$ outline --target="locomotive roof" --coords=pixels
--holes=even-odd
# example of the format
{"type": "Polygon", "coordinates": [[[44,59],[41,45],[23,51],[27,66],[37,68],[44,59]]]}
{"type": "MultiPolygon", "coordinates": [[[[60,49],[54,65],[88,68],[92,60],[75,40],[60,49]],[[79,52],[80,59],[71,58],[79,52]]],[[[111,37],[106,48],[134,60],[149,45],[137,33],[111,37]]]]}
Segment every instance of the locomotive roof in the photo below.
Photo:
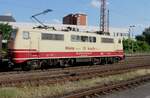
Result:
{"type": "MultiPolygon", "coordinates": [[[[51,27],[55,27],[58,31],[59,30],[63,28],[70,27],[77,28],[81,31],[91,31],[92,32],[100,30],[99,29],[99,27],[97,26],[85,26],[71,25],[57,24],[45,24],[51,27]]],[[[14,27],[23,28],[28,28],[33,29],[31,28],[39,26],[39,24],[32,23],[28,23],[22,22],[24,23],[20,22],[10,22],[8,23],[14,27]]],[[[116,28],[112,27],[114,28],[110,27],[110,33],[117,32],[123,33],[127,33],[128,32],[128,28],[116,28]]]]}
{"type": "Polygon", "coordinates": [[[114,38],[114,36],[102,35],[98,34],[95,32],[89,32],[75,31],[66,31],[60,30],[46,29],[42,29],[34,28],[36,29],[32,28],[18,28],[22,31],[27,31],[32,32],[36,32],[49,33],[54,33],[59,34],[57,33],[62,34],[63,34],[67,33],[80,35],[91,36],[100,36],[105,37],[114,38]]]}
{"type": "MultiPolygon", "coordinates": [[[[77,34],[85,34],[90,35],[88,34],[97,35],[96,33],[99,29],[99,27],[95,26],[82,26],[72,25],[56,24],[45,24],[48,25],[50,28],[49,29],[35,28],[39,26],[39,24],[32,23],[12,22],[8,23],[13,26],[15,28],[27,30],[42,31],[48,32],[49,31],[53,31],[57,32],[57,31],[61,32],[59,31],[66,32],[73,32],[77,34]],[[75,28],[79,30],[80,31],[62,31],[68,27],[75,28]],[[54,29],[56,30],[53,30],[54,29]]],[[[110,36],[113,37],[117,34],[121,34],[125,33],[126,34],[128,33],[128,29],[122,28],[110,28],[110,36]]],[[[101,36],[103,36],[102,34],[101,36]]]]}

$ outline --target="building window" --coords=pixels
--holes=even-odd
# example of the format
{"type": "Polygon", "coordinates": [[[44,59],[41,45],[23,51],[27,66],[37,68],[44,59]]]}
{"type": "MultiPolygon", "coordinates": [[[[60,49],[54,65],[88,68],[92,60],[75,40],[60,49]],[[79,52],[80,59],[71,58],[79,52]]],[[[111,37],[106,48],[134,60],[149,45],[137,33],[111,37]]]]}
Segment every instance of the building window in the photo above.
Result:
{"type": "Polygon", "coordinates": [[[30,38],[29,33],[30,32],[24,31],[23,34],[23,39],[27,39],[26,40],[30,38]]]}
{"type": "Polygon", "coordinates": [[[104,43],[114,43],[114,39],[112,38],[101,38],[101,42],[104,43]]]}
{"type": "Polygon", "coordinates": [[[45,40],[59,40],[63,41],[64,39],[64,35],[62,34],[54,34],[42,33],[41,37],[43,37],[40,39],[45,40]]]}

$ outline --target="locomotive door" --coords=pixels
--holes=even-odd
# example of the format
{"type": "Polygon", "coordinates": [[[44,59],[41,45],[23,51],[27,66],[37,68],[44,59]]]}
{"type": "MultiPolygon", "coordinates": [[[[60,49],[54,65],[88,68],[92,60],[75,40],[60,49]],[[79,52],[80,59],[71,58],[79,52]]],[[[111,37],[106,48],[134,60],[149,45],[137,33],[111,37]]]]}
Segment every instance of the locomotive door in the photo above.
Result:
{"type": "Polygon", "coordinates": [[[34,51],[31,53],[32,58],[37,59],[39,58],[39,39],[40,41],[38,34],[38,32],[31,32],[30,35],[30,50],[34,51]]]}

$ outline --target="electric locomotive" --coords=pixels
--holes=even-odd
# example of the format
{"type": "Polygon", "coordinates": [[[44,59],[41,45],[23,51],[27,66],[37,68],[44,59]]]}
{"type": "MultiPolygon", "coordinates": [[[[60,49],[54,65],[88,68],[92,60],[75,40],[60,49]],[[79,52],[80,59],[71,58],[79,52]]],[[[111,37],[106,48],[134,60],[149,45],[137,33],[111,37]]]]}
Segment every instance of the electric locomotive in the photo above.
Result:
{"type": "Polygon", "coordinates": [[[95,32],[85,32],[73,29],[70,26],[69,30],[68,28],[60,30],[56,30],[54,27],[45,29],[41,28],[32,28],[18,27],[18,28],[14,30],[11,34],[8,44],[10,61],[12,65],[12,67],[19,66],[25,69],[26,69],[47,68],[51,66],[66,66],[75,65],[76,63],[85,62],[89,62],[89,64],[104,64],[118,62],[118,61],[123,59],[124,55],[122,41],[121,39],[117,38],[107,35],[100,34],[95,32]]]}

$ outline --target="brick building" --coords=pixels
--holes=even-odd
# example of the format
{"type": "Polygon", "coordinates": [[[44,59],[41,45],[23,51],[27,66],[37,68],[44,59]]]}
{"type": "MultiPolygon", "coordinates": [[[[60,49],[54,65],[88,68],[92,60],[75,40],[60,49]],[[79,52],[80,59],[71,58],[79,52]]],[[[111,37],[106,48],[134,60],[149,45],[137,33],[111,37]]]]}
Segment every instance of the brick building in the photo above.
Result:
{"type": "Polygon", "coordinates": [[[82,14],[79,13],[75,14],[70,14],[64,17],[63,18],[63,24],[77,25],[83,25],[83,26],[87,25],[87,15],[86,14],[82,14]]]}

